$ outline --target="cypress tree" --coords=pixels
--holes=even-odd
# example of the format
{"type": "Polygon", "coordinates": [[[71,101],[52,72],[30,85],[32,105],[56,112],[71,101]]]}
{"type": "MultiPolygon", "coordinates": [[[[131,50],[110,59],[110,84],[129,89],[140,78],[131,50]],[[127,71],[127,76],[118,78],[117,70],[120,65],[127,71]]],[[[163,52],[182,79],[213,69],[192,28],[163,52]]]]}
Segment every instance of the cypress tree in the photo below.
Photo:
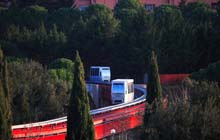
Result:
{"type": "Polygon", "coordinates": [[[89,105],[89,101],[88,94],[86,88],[86,84],[84,80],[84,69],[78,52],[77,50],[76,55],[74,67],[74,75],[72,91],[70,98],[68,109],[67,124],[67,140],[94,140],[94,130],[92,118],[89,113],[90,109],[89,105]]]}
{"type": "MultiPolygon", "coordinates": [[[[152,49],[149,56],[148,61],[148,79],[147,92],[147,96],[146,101],[147,101],[146,105],[144,118],[145,134],[146,137],[150,137],[149,133],[154,133],[154,131],[152,131],[156,128],[152,128],[154,127],[148,125],[149,123],[149,118],[151,114],[155,112],[157,107],[161,107],[162,99],[162,89],[161,87],[159,74],[157,60],[154,50],[152,49]],[[158,105],[158,102],[154,102],[155,100],[160,102],[159,103],[158,105]],[[161,106],[158,106],[159,105],[161,106]]],[[[150,139],[152,139],[151,137],[150,139]]]]}
{"type": "Polygon", "coordinates": [[[3,53],[1,49],[0,50],[0,118],[1,116],[0,121],[0,139],[9,140],[11,139],[11,132],[12,116],[11,112],[10,99],[8,87],[7,69],[7,64],[6,59],[3,55],[3,53]]]}
{"type": "Polygon", "coordinates": [[[149,54],[148,71],[148,79],[149,81],[147,87],[147,101],[150,105],[155,99],[156,97],[160,102],[162,98],[162,90],[160,82],[159,71],[158,69],[157,58],[155,54],[154,50],[152,50],[150,56],[149,54]]]}
{"type": "Polygon", "coordinates": [[[0,80],[0,133],[1,131],[0,136],[0,140],[4,140],[6,137],[6,118],[4,114],[4,107],[5,109],[4,105],[5,99],[4,101],[5,97],[4,99],[4,93],[2,87],[2,80],[0,80]]]}

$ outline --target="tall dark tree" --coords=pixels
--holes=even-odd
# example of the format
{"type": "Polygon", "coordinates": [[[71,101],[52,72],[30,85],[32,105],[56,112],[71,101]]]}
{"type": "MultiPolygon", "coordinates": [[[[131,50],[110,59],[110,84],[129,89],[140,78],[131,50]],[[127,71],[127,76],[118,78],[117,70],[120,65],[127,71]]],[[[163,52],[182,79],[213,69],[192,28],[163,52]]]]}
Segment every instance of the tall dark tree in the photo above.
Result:
{"type": "Polygon", "coordinates": [[[170,71],[172,73],[176,73],[182,69],[180,68],[184,69],[186,66],[183,67],[179,65],[179,61],[172,61],[175,60],[187,61],[189,57],[191,59],[190,55],[184,55],[183,47],[187,49],[187,47],[191,46],[187,44],[188,42],[187,38],[184,38],[184,32],[186,32],[186,29],[183,29],[184,21],[181,11],[177,7],[169,5],[162,5],[160,6],[155,8],[153,16],[154,18],[154,23],[158,30],[157,32],[160,32],[161,36],[159,44],[156,49],[157,50],[158,62],[159,63],[161,67],[160,72],[167,73],[169,73],[166,71],[170,71]],[[183,37],[185,42],[181,42],[183,37]]]}
{"type": "Polygon", "coordinates": [[[94,138],[94,129],[93,125],[92,118],[89,113],[90,113],[89,101],[88,94],[86,88],[86,84],[84,80],[84,69],[83,64],[79,55],[78,51],[77,50],[76,55],[74,69],[74,76],[72,92],[70,98],[68,109],[67,124],[67,140],[93,140],[94,138]]]}
{"type": "Polygon", "coordinates": [[[146,63],[142,60],[146,60],[146,55],[143,55],[143,52],[146,52],[146,48],[148,47],[148,40],[149,36],[148,32],[151,27],[152,19],[149,14],[144,7],[140,2],[139,0],[119,0],[114,10],[115,14],[115,17],[119,19],[120,23],[120,29],[118,34],[115,39],[114,49],[113,60],[114,66],[112,67],[113,71],[117,71],[118,76],[135,78],[135,81],[142,79],[142,76],[138,76],[144,74],[144,71],[142,71],[143,65],[146,63]],[[121,64],[122,63],[124,68],[122,72],[121,68],[121,64]]]}
{"type": "Polygon", "coordinates": [[[150,105],[155,99],[159,99],[157,100],[161,101],[162,95],[162,90],[160,82],[159,72],[158,68],[157,59],[155,52],[152,50],[149,57],[148,62],[148,79],[149,81],[147,87],[147,101],[150,105]]]}
{"type": "Polygon", "coordinates": [[[0,123],[0,131],[1,131],[0,135],[0,139],[5,140],[10,140],[11,138],[11,129],[12,117],[11,112],[10,99],[8,87],[7,67],[7,64],[6,59],[3,54],[2,50],[0,48],[0,123]]]}
{"type": "Polygon", "coordinates": [[[136,10],[140,10],[142,7],[143,9],[143,7],[139,0],[119,0],[115,7],[115,9],[114,9],[116,13],[116,15],[120,14],[120,12],[122,12],[127,9],[136,10]]]}
{"type": "Polygon", "coordinates": [[[157,58],[153,48],[151,48],[151,51],[148,60],[148,77],[147,92],[147,96],[146,100],[147,102],[145,110],[144,120],[145,134],[146,138],[151,136],[148,134],[153,133],[151,132],[155,130],[154,126],[149,125],[150,121],[150,118],[152,114],[154,114],[159,106],[160,108],[162,104],[162,90],[160,82],[159,73],[158,69],[157,58]]]}

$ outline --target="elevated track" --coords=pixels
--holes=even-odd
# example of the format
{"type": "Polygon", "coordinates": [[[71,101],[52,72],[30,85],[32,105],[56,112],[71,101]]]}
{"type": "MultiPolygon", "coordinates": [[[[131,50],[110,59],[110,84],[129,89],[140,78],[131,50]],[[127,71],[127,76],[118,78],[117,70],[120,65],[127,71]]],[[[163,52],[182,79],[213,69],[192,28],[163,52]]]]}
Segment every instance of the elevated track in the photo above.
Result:
{"type": "MultiPolygon", "coordinates": [[[[90,113],[92,116],[95,129],[95,137],[97,140],[102,139],[111,135],[113,129],[115,133],[119,133],[136,127],[142,124],[143,116],[145,108],[146,88],[144,85],[135,85],[135,94],[141,95],[132,102],[125,103],[114,105],[109,106],[97,109],[91,110],[90,113]]],[[[67,116],[55,119],[27,124],[16,125],[12,126],[13,139],[16,140],[65,140],[66,132],[67,120],[67,116]]],[[[183,75],[173,75],[169,77],[165,75],[162,76],[165,77],[161,80],[163,84],[167,81],[172,82],[175,80],[180,81],[186,77],[190,75],[185,74],[183,75]]],[[[92,84],[91,82],[86,84],[92,84]]],[[[107,86],[111,86],[108,83],[107,86]]],[[[105,83],[100,83],[103,84],[105,83]]]]}
{"type": "MultiPolygon", "coordinates": [[[[142,122],[142,118],[145,105],[145,101],[146,91],[144,87],[145,86],[135,85],[135,91],[137,92],[141,92],[142,94],[143,95],[136,99],[132,102],[113,105],[97,109],[91,110],[90,113],[92,116],[95,129],[95,138],[97,139],[101,139],[103,138],[111,135],[111,130],[115,129],[116,133],[117,133],[131,129],[141,124],[142,122]]],[[[27,124],[17,125],[12,126],[13,138],[15,140],[64,140],[64,138],[65,140],[67,116],[63,117],[46,121],[39,122],[27,124]]]]}

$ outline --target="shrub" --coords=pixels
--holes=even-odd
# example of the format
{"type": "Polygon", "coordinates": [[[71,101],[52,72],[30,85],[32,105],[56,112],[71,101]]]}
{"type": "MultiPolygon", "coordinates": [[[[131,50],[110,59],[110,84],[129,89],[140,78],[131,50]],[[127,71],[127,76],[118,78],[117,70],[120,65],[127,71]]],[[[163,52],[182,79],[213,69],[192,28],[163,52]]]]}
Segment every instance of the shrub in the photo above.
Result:
{"type": "Polygon", "coordinates": [[[199,80],[204,80],[213,81],[220,82],[220,61],[218,61],[218,62],[210,64],[206,69],[201,69],[197,72],[192,73],[192,79],[199,80]]]}
{"type": "MultiPolygon", "coordinates": [[[[149,140],[177,140],[175,139],[184,140],[215,140],[220,139],[220,103],[219,105],[220,97],[220,91],[218,85],[215,83],[209,83],[204,81],[202,82],[191,81],[190,87],[184,86],[179,87],[181,92],[175,93],[174,97],[170,97],[172,94],[169,95],[169,102],[165,110],[158,102],[155,102],[151,105],[147,105],[147,109],[152,111],[151,112],[148,117],[149,118],[145,129],[144,139],[149,140]],[[184,98],[185,91],[187,94],[187,98],[184,98]]],[[[189,78],[187,81],[189,82],[189,78]]]]}

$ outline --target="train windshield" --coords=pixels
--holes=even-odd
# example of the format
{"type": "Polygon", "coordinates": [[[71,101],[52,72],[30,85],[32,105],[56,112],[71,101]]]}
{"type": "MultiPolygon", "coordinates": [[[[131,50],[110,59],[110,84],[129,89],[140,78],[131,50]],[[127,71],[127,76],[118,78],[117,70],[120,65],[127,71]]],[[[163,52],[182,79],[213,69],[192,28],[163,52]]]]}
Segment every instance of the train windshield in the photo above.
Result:
{"type": "Polygon", "coordinates": [[[114,83],[112,88],[114,93],[124,93],[124,84],[122,83],[114,83]]]}
{"type": "Polygon", "coordinates": [[[103,69],[102,70],[102,76],[109,76],[110,74],[110,69],[105,68],[103,69]]]}

